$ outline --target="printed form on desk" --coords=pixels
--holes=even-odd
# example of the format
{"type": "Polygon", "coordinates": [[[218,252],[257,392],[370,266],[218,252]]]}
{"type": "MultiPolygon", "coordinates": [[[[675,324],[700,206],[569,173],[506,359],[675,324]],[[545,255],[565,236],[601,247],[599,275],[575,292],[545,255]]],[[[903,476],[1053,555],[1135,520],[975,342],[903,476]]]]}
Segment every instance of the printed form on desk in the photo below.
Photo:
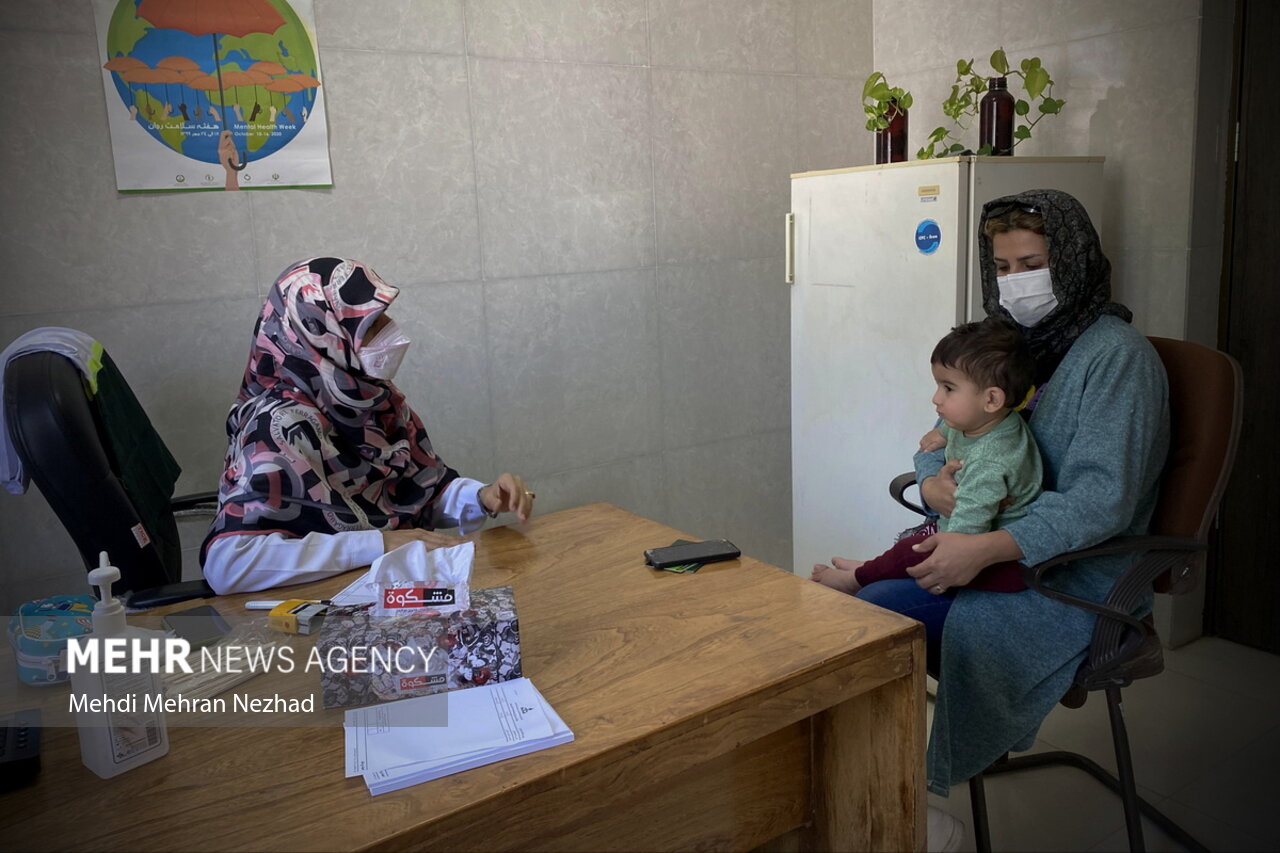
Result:
{"type": "Polygon", "coordinates": [[[573,734],[527,678],[519,679],[351,710],[345,713],[346,776],[362,775],[372,794],[376,795],[512,757],[573,741],[573,734]],[[444,720],[446,707],[448,725],[422,725],[423,720],[444,720]]]}

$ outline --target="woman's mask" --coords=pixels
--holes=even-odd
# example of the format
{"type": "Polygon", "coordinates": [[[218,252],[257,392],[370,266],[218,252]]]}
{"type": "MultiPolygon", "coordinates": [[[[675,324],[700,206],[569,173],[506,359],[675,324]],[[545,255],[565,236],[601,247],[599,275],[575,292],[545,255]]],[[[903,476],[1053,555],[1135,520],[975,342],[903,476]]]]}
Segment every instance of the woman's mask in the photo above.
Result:
{"type": "Polygon", "coordinates": [[[387,381],[393,378],[399,367],[411,341],[403,334],[394,320],[388,319],[387,323],[367,342],[359,348],[358,355],[364,372],[371,377],[387,381]]]}
{"type": "Polygon", "coordinates": [[[1059,304],[1053,293],[1052,282],[1048,267],[1025,272],[996,277],[1000,295],[999,302],[1019,325],[1026,327],[1034,327],[1059,304]]]}

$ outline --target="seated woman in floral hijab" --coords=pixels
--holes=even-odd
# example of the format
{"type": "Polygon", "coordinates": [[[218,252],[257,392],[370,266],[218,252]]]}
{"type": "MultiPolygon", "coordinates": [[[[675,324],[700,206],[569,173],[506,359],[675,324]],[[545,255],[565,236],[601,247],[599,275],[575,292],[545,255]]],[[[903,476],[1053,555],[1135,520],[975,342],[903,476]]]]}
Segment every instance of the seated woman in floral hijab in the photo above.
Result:
{"type": "Polygon", "coordinates": [[[461,542],[443,528],[466,534],[500,511],[514,512],[521,522],[531,514],[533,497],[520,477],[505,473],[489,485],[461,477],[435,454],[423,423],[391,381],[410,342],[385,312],[399,292],[362,263],[338,258],[314,258],[291,265],[274,284],[258,321],[242,386],[227,422],[229,445],[219,491],[219,509],[200,551],[205,577],[218,594],[245,592],[315,580],[364,566],[386,552],[416,539],[438,548],[461,542]]]}

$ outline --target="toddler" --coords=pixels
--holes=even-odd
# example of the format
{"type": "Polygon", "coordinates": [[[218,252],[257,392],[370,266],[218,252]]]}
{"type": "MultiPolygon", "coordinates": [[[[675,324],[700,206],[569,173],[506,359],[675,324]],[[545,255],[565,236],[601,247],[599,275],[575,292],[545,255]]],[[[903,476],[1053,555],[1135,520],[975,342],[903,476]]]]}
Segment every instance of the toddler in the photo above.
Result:
{"type": "MultiPolygon", "coordinates": [[[[1033,359],[1017,328],[1003,319],[990,317],[982,321],[957,326],[937,344],[930,358],[937,389],[932,401],[942,422],[937,429],[946,445],[946,460],[960,459],[964,462],[956,473],[955,509],[949,518],[939,517],[937,531],[978,534],[998,529],[1025,515],[1028,505],[1041,494],[1042,463],[1030,429],[1017,412],[1032,396],[1033,359]]],[[[929,555],[915,551],[913,547],[928,538],[932,531],[905,536],[886,552],[868,561],[833,559],[833,566],[814,565],[812,580],[851,594],[872,581],[909,577],[906,569],[923,561],[929,555]]],[[[1003,592],[1025,590],[1017,561],[990,565],[976,576],[968,587],[1003,592]]],[[[921,442],[924,450],[931,441],[932,432],[921,442]]]]}

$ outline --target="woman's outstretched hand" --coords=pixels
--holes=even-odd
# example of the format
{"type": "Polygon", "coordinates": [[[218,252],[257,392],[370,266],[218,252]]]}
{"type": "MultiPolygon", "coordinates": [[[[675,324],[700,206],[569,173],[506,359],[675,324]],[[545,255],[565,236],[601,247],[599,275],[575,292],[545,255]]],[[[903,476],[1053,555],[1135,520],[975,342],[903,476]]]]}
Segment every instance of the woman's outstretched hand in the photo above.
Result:
{"type": "Polygon", "coordinates": [[[506,512],[515,512],[518,521],[524,523],[532,513],[535,494],[529,490],[521,477],[510,473],[503,473],[496,480],[480,489],[478,497],[483,507],[491,513],[506,512]]]}
{"type": "Polygon", "coordinates": [[[382,531],[384,551],[386,553],[411,542],[420,541],[425,542],[429,550],[455,546],[467,541],[459,537],[433,530],[414,528],[403,528],[382,531]]]}

